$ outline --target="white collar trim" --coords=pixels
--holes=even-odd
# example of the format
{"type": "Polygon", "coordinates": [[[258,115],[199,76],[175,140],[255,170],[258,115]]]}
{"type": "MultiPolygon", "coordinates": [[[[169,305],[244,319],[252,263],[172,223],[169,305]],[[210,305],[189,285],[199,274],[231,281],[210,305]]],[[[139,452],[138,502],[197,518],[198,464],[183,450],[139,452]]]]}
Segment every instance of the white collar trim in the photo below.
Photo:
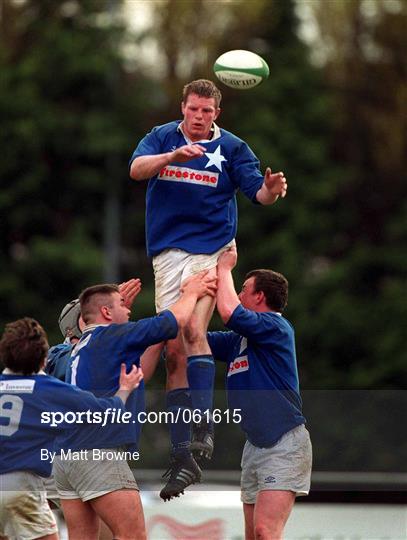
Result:
{"type": "Polygon", "coordinates": [[[219,138],[220,138],[221,135],[219,126],[214,122],[213,123],[211,129],[212,132],[213,130],[213,135],[211,139],[204,139],[197,141],[191,141],[187,135],[185,133],[183,129],[183,122],[181,122],[176,129],[182,133],[187,144],[195,144],[206,143],[211,142],[219,138]]]}

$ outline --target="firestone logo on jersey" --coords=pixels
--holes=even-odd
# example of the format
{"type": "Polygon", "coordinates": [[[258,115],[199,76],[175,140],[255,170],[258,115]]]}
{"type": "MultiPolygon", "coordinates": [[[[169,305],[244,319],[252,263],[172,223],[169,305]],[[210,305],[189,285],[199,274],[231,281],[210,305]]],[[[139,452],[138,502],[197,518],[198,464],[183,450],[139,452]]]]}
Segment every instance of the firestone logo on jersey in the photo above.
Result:
{"type": "Polygon", "coordinates": [[[157,177],[158,179],[168,181],[177,181],[183,183],[191,183],[216,188],[218,184],[219,174],[220,173],[196,170],[185,167],[169,166],[163,167],[157,177]]]}
{"type": "Polygon", "coordinates": [[[230,362],[227,376],[229,377],[229,376],[242,372],[249,370],[249,365],[248,358],[247,356],[243,356],[235,359],[234,361],[230,362]]]}

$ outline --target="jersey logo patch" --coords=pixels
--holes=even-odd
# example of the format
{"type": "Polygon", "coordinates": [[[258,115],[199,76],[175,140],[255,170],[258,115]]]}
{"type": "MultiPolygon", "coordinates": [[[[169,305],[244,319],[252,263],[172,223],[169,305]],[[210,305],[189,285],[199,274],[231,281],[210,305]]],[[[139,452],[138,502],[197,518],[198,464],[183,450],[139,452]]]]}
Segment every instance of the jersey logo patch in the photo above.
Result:
{"type": "Polygon", "coordinates": [[[221,173],[222,171],[222,162],[224,162],[228,160],[222,155],[221,154],[221,149],[220,144],[213,153],[207,152],[205,152],[205,156],[208,158],[208,162],[205,167],[206,168],[210,167],[211,166],[215,166],[221,173]]]}
{"type": "Polygon", "coordinates": [[[229,377],[232,375],[243,372],[249,370],[249,364],[247,354],[246,356],[242,356],[237,358],[231,362],[230,362],[227,376],[229,377]]]}
{"type": "Polygon", "coordinates": [[[209,187],[216,188],[218,184],[219,173],[215,172],[194,170],[186,167],[180,167],[168,165],[161,170],[157,177],[159,180],[171,181],[183,183],[189,183],[207,186],[209,187]]]}
{"type": "Polygon", "coordinates": [[[22,380],[17,379],[17,380],[0,381],[0,392],[13,393],[32,393],[35,385],[35,381],[30,379],[22,380]]]}

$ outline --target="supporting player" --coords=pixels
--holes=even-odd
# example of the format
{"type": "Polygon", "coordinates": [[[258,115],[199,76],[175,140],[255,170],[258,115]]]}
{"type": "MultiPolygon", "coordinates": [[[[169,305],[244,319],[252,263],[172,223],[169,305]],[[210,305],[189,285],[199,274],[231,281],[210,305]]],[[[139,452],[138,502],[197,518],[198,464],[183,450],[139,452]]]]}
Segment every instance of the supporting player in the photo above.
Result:
{"type": "Polygon", "coordinates": [[[42,422],[42,415],[51,411],[55,414],[97,412],[103,413],[111,407],[124,411],[123,404],[133,389],[137,388],[142,378],[142,372],[134,366],[127,376],[124,364],[121,369],[120,384],[116,397],[105,399],[97,399],[91,394],[48,376],[42,371],[45,364],[48,350],[48,343],[46,333],[38,322],[29,318],[24,318],[7,325],[0,341],[0,355],[6,367],[0,377],[0,441],[2,450],[0,456],[0,481],[2,494],[0,500],[0,538],[58,540],[56,521],[47,503],[42,481],[42,477],[49,477],[51,473],[51,463],[48,457],[52,453],[55,436],[59,431],[72,429],[72,424],[63,422],[51,427],[49,423],[42,422]]]}
{"type": "MultiPolygon", "coordinates": [[[[71,354],[74,347],[81,337],[85,324],[81,316],[79,297],[64,306],[58,318],[58,323],[62,334],[64,338],[64,342],[53,346],[49,349],[45,372],[65,382],[70,382],[71,378],[71,354]]],[[[143,380],[148,383],[155,370],[163,348],[163,342],[148,348],[142,356],[140,364],[143,370],[144,375],[143,380]]],[[[119,285],[119,290],[124,299],[126,306],[130,309],[136,297],[141,292],[141,280],[138,278],[133,278],[119,285]]]]}
{"type": "Polygon", "coordinates": [[[284,276],[271,270],[254,270],[248,273],[241,292],[238,297],[233,282],[232,271],[237,259],[236,249],[232,248],[220,256],[218,263],[218,282],[217,307],[223,321],[231,332],[209,332],[208,341],[215,357],[228,363],[227,387],[229,408],[241,410],[241,426],[247,437],[242,456],[241,496],[244,508],[246,540],[278,540],[283,538],[283,531],[297,495],[307,495],[310,487],[312,456],[311,444],[302,410],[295,350],[294,331],[291,325],[282,315],[288,296],[288,283],[284,276]]]}
{"type": "MultiPolygon", "coordinates": [[[[210,269],[210,275],[215,275],[218,255],[235,243],[237,224],[236,192],[240,189],[252,202],[268,205],[285,196],[288,187],[283,172],[273,173],[267,168],[264,177],[259,168],[259,161],[245,142],[217,125],[215,121],[220,113],[221,92],[211,81],[200,79],[184,86],[181,107],[183,119],[156,127],[141,140],[133,154],[130,163],[130,177],[136,180],[148,179],[146,215],[147,252],[153,259],[157,313],[172,306],[177,300],[181,286],[189,276],[203,269],[210,269]]],[[[214,302],[209,296],[198,301],[191,324],[175,340],[166,342],[167,373],[167,407],[171,411],[188,408],[204,412],[212,409],[215,366],[206,338],[207,328],[214,309],[214,302]]],[[[192,444],[189,426],[181,421],[171,429],[172,450],[168,481],[160,496],[166,500],[183,491],[197,476],[197,465],[191,454],[191,450],[201,457],[211,458],[213,448],[213,422],[202,422],[196,427],[192,444]]]]}
{"type": "MultiPolygon", "coordinates": [[[[129,323],[130,310],[116,285],[102,284],[85,289],[80,296],[81,313],[86,326],[80,339],[72,352],[72,383],[99,396],[111,396],[118,386],[120,364],[124,361],[127,367],[140,364],[140,357],[149,345],[161,342],[176,336],[179,327],[184,327],[191,316],[198,299],[206,295],[215,296],[216,282],[204,271],[194,276],[187,285],[178,301],[170,308],[157,316],[129,323]]],[[[74,433],[64,438],[57,438],[56,449],[61,456],[55,459],[53,472],[66,519],[71,540],[90,538],[95,532],[90,518],[96,513],[107,524],[115,538],[123,540],[133,538],[142,539],[146,536],[136,530],[137,524],[129,521],[132,515],[130,507],[119,499],[119,492],[137,488],[137,484],[125,465],[105,459],[97,462],[88,461],[80,462],[61,458],[68,450],[75,451],[86,449],[118,449],[126,445],[128,451],[137,450],[140,426],[137,420],[137,414],[144,411],[144,382],[127,400],[126,409],[132,413],[132,423],[121,425],[107,425],[101,434],[99,426],[87,425],[78,427],[74,433]],[[90,524],[85,534],[83,529],[84,523],[90,524]]],[[[136,505],[141,510],[141,503],[138,496],[136,505]]]]}

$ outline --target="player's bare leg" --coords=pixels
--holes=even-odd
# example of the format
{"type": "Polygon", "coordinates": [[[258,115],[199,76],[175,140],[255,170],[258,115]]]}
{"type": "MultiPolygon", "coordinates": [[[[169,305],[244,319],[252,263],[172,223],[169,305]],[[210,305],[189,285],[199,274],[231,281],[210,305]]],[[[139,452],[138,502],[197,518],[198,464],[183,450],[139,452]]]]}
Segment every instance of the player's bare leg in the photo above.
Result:
{"type": "Polygon", "coordinates": [[[151,379],[159,362],[162,350],[164,346],[164,342],[149,346],[146,350],[142,355],[140,359],[140,366],[142,369],[144,376],[144,380],[145,384],[151,379]]]}
{"type": "Polygon", "coordinates": [[[254,531],[256,540],[282,540],[283,536],[284,528],[292,509],[295,501],[295,494],[290,491],[279,491],[265,490],[258,493],[254,510],[254,531]]]}
{"type": "Polygon", "coordinates": [[[114,540],[113,534],[112,533],[108,526],[105,524],[103,520],[100,520],[100,525],[99,540],[114,540]]]}
{"type": "Polygon", "coordinates": [[[254,523],[254,509],[255,505],[254,504],[250,504],[244,503],[243,505],[245,525],[245,540],[255,540],[254,523]]]}
{"type": "MultiPolygon", "coordinates": [[[[191,391],[192,408],[201,412],[201,421],[193,424],[193,434],[191,446],[191,450],[199,465],[203,466],[205,459],[211,459],[214,446],[214,432],[212,419],[213,393],[215,370],[215,366],[211,350],[207,341],[207,329],[215,307],[216,299],[206,296],[198,301],[192,317],[183,334],[185,348],[188,359],[187,371],[189,384],[191,391]]],[[[209,275],[216,275],[216,267],[210,270],[209,275]]]]}
{"type": "Polygon", "coordinates": [[[176,339],[166,341],[165,347],[166,369],[167,374],[166,390],[170,391],[182,388],[187,388],[188,384],[186,370],[186,355],[183,340],[181,334],[179,333],[176,339]]]}
{"type": "MultiPolygon", "coordinates": [[[[206,337],[207,328],[215,306],[215,300],[209,296],[199,299],[190,322],[182,335],[178,335],[176,340],[167,342],[166,352],[167,372],[167,411],[181,412],[185,409],[202,410],[201,403],[196,401],[196,395],[205,395],[205,399],[208,404],[205,408],[211,410],[212,403],[214,364],[206,337]],[[192,381],[190,375],[190,363],[191,357],[195,364],[193,369],[194,373],[192,381]],[[207,364],[211,370],[208,378],[207,364]],[[194,393],[192,399],[189,390],[194,393]],[[199,387],[202,383],[204,390],[199,387]],[[200,369],[203,364],[204,370],[200,369]]],[[[171,433],[172,451],[169,468],[163,477],[169,477],[166,486],[161,490],[160,495],[165,501],[182,494],[185,488],[192,484],[200,481],[201,475],[201,470],[191,453],[192,449],[197,450],[199,455],[211,456],[213,449],[213,433],[208,433],[208,422],[203,422],[198,425],[199,432],[195,432],[195,441],[191,441],[191,426],[180,419],[177,424],[171,426],[171,433]]],[[[216,267],[208,273],[216,275],[216,267]]]]}
{"type": "Polygon", "coordinates": [[[94,510],[112,531],[115,540],[146,540],[146,534],[144,516],[140,495],[138,491],[134,490],[118,490],[96,498],[89,501],[94,510]]]}
{"type": "Polygon", "coordinates": [[[98,540],[100,523],[99,518],[93,509],[89,502],[84,502],[79,498],[77,499],[61,499],[61,504],[65,519],[68,531],[69,540],[82,540],[85,538],[88,540],[98,540]]]}

